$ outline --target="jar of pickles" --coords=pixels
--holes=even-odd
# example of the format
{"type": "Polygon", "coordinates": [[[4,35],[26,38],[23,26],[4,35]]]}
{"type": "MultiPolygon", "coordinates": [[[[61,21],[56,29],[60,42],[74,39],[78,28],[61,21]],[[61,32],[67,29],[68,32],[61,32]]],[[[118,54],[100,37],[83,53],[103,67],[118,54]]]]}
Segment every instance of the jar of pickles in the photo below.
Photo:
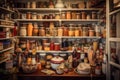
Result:
{"type": "Polygon", "coordinates": [[[33,32],[33,36],[38,36],[38,24],[36,23],[34,23],[33,32]]]}
{"type": "Polygon", "coordinates": [[[45,28],[44,27],[40,27],[39,32],[39,36],[45,36],[45,28]]]}
{"type": "Polygon", "coordinates": [[[54,43],[54,49],[55,51],[59,51],[60,49],[60,43],[54,43]]]}
{"type": "Polygon", "coordinates": [[[58,36],[63,36],[63,28],[62,27],[58,27],[58,36]]]}

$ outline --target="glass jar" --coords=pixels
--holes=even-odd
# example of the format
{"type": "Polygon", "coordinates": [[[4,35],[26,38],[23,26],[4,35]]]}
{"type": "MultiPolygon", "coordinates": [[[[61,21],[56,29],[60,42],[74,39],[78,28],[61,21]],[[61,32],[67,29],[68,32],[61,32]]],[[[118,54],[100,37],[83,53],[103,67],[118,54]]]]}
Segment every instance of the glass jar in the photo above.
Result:
{"type": "Polygon", "coordinates": [[[79,27],[79,36],[83,36],[83,32],[82,27],[79,27]]]}
{"type": "Polygon", "coordinates": [[[31,4],[31,8],[36,8],[36,2],[34,0],[31,4]]]}
{"type": "Polygon", "coordinates": [[[30,2],[27,2],[27,4],[26,8],[30,8],[30,2]]]}
{"type": "Polygon", "coordinates": [[[45,36],[45,28],[44,27],[40,27],[39,32],[39,36],[45,36]]]}
{"type": "Polygon", "coordinates": [[[59,51],[60,49],[60,43],[54,43],[54,49],[55,51],[59,51]]]}
{"type": "Polygon", "coordinates": [[[37,14],[37,19],[42,19],[42,14],[37,14]]]}
{"type": "Polygon", "coordinates": [[[44,46],[44,50],[46,51],[50,51],[50,43],[45,43],[44,46]]]}
{"type": "Polygon", "coordinates": [[[81,35],[85,36],[88,36],[88,28],[87,27],[83,27],[83,34],[81,35]]]}
{"type": "Polygon", "coordinates": [[[22,19],[26,19],[26,14],[24,13],[22,13],[21,16],[22,19]]]}
{"type": "Polygon", "coordinates": [[[3,42],[0,42],[0,50],[3,50],[3,42]]]}
{"type": "Polygon", "coordinates": [[[26,17],[27,19],[31,19],[32,15],[31,16],[31,12],[27,12],[26,17]]]}
{"type": "Polygon", "coordinates": [[[66,17],[65,12],[61,12],[61,19],[65,19],[66,17]]]}
{"type": "Polygon", "coordinates": [[[26,41],[22,41],[24,40],[20,41],[20,48],[23,50],[25,50],[27,46],[26,45],[26,41]]]}
{"type": "Polygon", "coordinates": [[[79,34],[79,28],[77,26],[75,29],[75,36],[79,36],[80,32],[79,34]]]}
{"type": "Polygon", "coordinates": [[[42,39],[42,45],[45,45],[43,44],[48,43],[48,39],[42,39]]]}
{"type": "Polygon", "coordinates": [[[89,14],[88,13],[86,19],[91,19],[91,15],[89,14]]]}
{"type": "Polygon", "coordinates": [[[68,28],[66,27],[64,27],[63,32],[63,36],[68,36],[68,28]]]}
{"type": "Polygon", "coordinates": [[[63,31],[62,27],[58,27],[58,36],[63,36],[63,31]]]}
{"type": "Polygon", "coordinates": [[[60,14],[58,13],[55,14],[55,19],[60,19],[60,14]]]}
{"type": "Polygon", "coordinates": [[[80,13],[76,13],[76,19],[80,19],[80,13]]]}
{"type": "Polygon", "coordinates": [[[89,36],[94,36],[95,31],[93,30],[89,30],[89,36]]]}
{"type": "Polygon", "coordinates": [[[28,23],[27,32],[28,32],[28,36],[32,36],[33,27],[32,23],[28,23]]]}
{"type": "Polygon", "coordinates": [[[58,29],[55,27],[53,30],[54,33],[53,36],[58,36],[58,29]]]}
{"type": "Polygon", "coordinates": [[[73,12],[70,14],[72,14],[71,18],[72,16],[72,19],[76,19],[77,18],[76,13],[77,12],[73,12]]]}
{"type": "Polygon", "coordinates": [[[26,27],[20,27],[20,36],[26,36],[27,34],[26,27]]]}
{"type": "Polygon", "coordinates": [[[66,19],[71,19],[71,13],[72,12],[68,11],[66,13],[66,19]]]}
{"type": "Polygon", "coordinates": [[[37,19],[37,13],[32,13],[32,19],[37,19]]]}
{"type": "Polygon", "coordinates": [[[97,15],[96,12],[92,12],[92,19],[97,19],[97,15]]]}
{"type": "Polygon", "coordinates": [[[73,24],[70,24],[69,30],[68,34],[70,35],[68,36],[74,36],[74,29],[73,24]]]}
{"type": "Polygon", "coordinates": [[[38,36],[38,24],[36,23],[34,23],[33,32],[33,36],[38,36]]]}
{"type": "Polygon", "coordinates": [[[55,42],[51,41],[50,46],[50,50],[54,50],[54,43],[55,42]]]}
{"type": "Polygon", "coordinates": [[[86,12],[81,12],[81,17],[82,19],[86,19],[86,12]]]}

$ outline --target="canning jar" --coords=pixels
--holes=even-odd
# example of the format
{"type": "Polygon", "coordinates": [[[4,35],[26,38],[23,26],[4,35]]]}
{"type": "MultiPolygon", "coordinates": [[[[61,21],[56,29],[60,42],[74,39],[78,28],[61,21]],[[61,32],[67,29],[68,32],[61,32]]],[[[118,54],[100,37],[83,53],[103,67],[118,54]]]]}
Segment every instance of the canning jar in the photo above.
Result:
{"type": "Polygon", "coordinates": [[[40,27],[39,32],[39,36],[45,36],[45,28],[44,27],[40,27]]]}
{"type": "Polygon", "coordinates": [[[31,8],[36,8],[36,2],[34,0],[31,4],[31,8]]]}
{"type": "Polygon", "coordinates": [[[79,36],[79,28],[77,26],[75,29],[75,36],[79,36]]]}
{"type": "Polygon", "coordinates": [[[92,12],[92,19],[97,19],[97,15],[96,12],[92,12]]]}
{"type": "Polygon", "coordinates": [[[72,12],[68,11],[66,13],[66,19],[71,19],[71,13],[72,12]]]}
{"type": "Polygon", "coordinates": [[[50,50],[54,50],[54,41],[51,41],[50,46],[50,50]]]}
{"type": "Polygon", "coordinates": [[[33,36],[38,36],[38,24],[36,23],[34,23],[33,32],[33,36]]]}
{"type": "Polygon", "coordinates": [[[26,17],[27,19],[31,19],[32,15],[31,16],[31,12],[27,12],[26,17]]]}
{"type": "Polygon", "coordinates": [[[76,13],[76,19],[80,19],[80,13],[76,13]]]}
{"type": "Polygon", "coordinates": [[[30,2],[27,2],[27,4],[26,8],[30,8],[30,2]]]}
{"type": "Polygon", "coordinates": [[[44,46],[44,50],[46,51],[50,51],[50,43],[45,43],[44,46]]]}
{"type": "Polygon", "coordinates": [[[87,27],[83,27],[83,36],[88,36],[88,28],[87,27]]]}
{"type": "Polygon", "coordinates": [[[81,12],[81,17],[82,19],[86,19],[86,12],[81,12]]]}
{"type": "Polygon", "coordinates": [[[63,36],[63,28],[62,27],[58,27],[58,36],[63,36]]]}
{"type": "Polygon", "coordinates": [[[94,36],[95,31],[93,30],[89,30],[89,36],[94,36]]]}
{"type": "Polygon", "coordinates": [[[42,14],[37,14],[37,19],[42,19],[42,14]]]}
{"type": "Polygon", "coordinates": [[[37,19],[37,13],[32,13],[32,19],[37,19]]]}
{"type": "Polygon", "coordinates": [[[66,27],[64,27],[63,32],[63,36],[68,36],[68,28],[66,27]]]}
{"type": "Polygon", "coordinates": [[[74,29],[73,24],[70,24],[69,30],[68,34],[70,35],[68,36],[74,36],[74,29]]]}
{"type": "Polygon", "coordinates": [[[60,19],[60,14],[58,13],[55,14],[55,19],[60,19]]]}
{"type": "Polygon", "coordinates": [[[60,49],[60,43],[54,43],[54,49],[55,51],[59,51],[60,49]]]}
{"type": "Polygon", "coordinates": [[[33,27],[32,23],[28,23],[27,32],[28,32],[28,36],[32,36],[33,27]]]}
{"type": "Polygon", "coordinates": [[[65,19],[66,17],[66,16],[65,12],[61,12],[61,19],[65,19]]]}
{"type": "Polygon", "coordinates": [[[72,19],[76,19],[77,15],[76,17],[76,12],[73,12],[71,13],[72,17],[71,15],[72,19]]]}
{"type": "Polygon", "coordinates": [[[20,36],[26,36],[27,34],[26,27],[20,27],[20,36]]]}

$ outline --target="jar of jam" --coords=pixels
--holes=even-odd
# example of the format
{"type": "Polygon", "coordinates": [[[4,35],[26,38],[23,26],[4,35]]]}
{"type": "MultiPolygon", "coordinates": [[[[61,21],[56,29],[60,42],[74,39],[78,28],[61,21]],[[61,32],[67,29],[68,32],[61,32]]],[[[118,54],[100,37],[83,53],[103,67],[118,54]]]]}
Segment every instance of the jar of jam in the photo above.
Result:
{"type": "Polygon", "coordinates": [[[86,12],[81,12],[81,17],[82,19],[86,19],[86,12]]]}
{"type": "Polygon", "coordinates": [[[50,50],[54,50],[54,43],[55,42],[51,41],[50,46],[50,50]]]}
{"type": "Polygon", "coordinates": [[[66,16],[65,12],[61,12],[61,19],[65,19],[66,17],[66,16]]]}
{"type": "Polygon", "coordinates": [[[63,28],[62,27],[58,27],[58,36],[63,36],[63,28]]]}
{"type": "Polygon", "coordinates": [[[71,13],[72,12],[68,11],[66,13],[66,19],[71,19],[71,13]]]}
{"type": "Polygon", "coordinates": [[[31,4],[31,8],[36,8],[36,2],[34,0],[31,4]]]}
{"type": "Polygon", "coordinates": [[[37,19],[37,13],[32,13],[32,19],[37,19]]]}
{"type": "Polygon", "coordinates": [[[27,12],[26,18],[29,19],[31,19],[32,15],[31,16],[31,12],[27,12]]]}
{"type": "Polygon", "coordinates": [[[33,32],[33,36],[38,36],[38,24],[36,23],[34,23],[33,32]]]}
{"type": "Polygon", "coordinates": [[[83,27],[83,36],[88,36],[88,28],[87,27],[83,27]]]}
{"type": "Polygon", "coordinates": [[[54,49],[55,51],[59,51],[60,49],[60,43],[54,43],[54,49]]]}
{"type": "Polygon", "coordinates": [[[79,36],[79,28],[77,26],[75,29],[75,36],[79,36]]]}
{"type": "Polygon", "coordinates": [[[68,36],[68,28],[66,27],[64,27],[63,32],[63,36],[68,36]]]}
{"type": "Polygon", "coordinates": [[[39,36],[45,36],[45,28],[44,27],[40,27],[39,32],[39,36]]]}

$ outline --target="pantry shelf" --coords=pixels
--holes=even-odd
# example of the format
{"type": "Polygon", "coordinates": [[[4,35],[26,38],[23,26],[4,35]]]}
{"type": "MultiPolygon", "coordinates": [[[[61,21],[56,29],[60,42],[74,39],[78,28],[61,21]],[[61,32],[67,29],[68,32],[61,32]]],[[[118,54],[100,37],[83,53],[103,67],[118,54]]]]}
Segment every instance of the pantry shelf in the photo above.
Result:
{"type": "Polygon", "coordinates": [[[8,60],[10,59],[8,58],[6,58],[2,60],[1,59],[0,64],[7,61],[8,60]]]}
{"type": "Polygon", "coordinates": [[[108,63],[120,69],[120,64],[118,64],[114,62],[111,61],[108,63]]]}
{"type": "Polygon", "coordinates": [[[112,15],[116,13],[120,12],[120,8],[116,10],[113,10],[113,11],[108,14],[111,15],[112,15]]]}
{"type": "Polygon", "coordinates": [[[120,38],[109,38],[109,41],[118,42],[120,42],[120,38]]]}
{"type": "Polygon", "coordinates": [[[0,38],[0,40],[2,40],[13,39],[15,37],[11,37],[7,38],[0,38]]]}
{"type": "Polygon", "coordinates": [[[2,12],[6,13],[10,12],[8,13],[13,13],[15,11],[11,10],[10,10],[6,8],[0,7],[0,14],[2,12]]]}
{"type": "Polygon", "coordinates": [[[4,25],[0,25],[0,27],[7,28],[14,28],[14,26],[4,25]]]}

